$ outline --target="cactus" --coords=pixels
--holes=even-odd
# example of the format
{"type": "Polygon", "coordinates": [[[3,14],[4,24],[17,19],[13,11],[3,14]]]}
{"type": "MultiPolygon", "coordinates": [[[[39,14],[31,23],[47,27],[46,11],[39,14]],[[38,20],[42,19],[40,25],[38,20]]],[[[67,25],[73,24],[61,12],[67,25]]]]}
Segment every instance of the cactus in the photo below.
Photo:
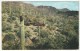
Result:
{"type": "Polygon", "coordinates": [[[24,27],[24,20],[22,16],[23,8],[21,4],[20,7],[21,5],[21,9],[20,16],[21,14],[20,19],[20,28],[21,40],[20,39],[21,43],[21,49],[24,50],[25,48],[25,38],[24,27]]]}
{"type": "Polygon", "coordinates": [[[20,20],[20,27],[21,39],[21,48],[22,50],[25,49],[25,39],[24,28],[24,18],[21,22],[20,20]]]}
{"type": "Polygon", "coordinates": [[[38,26],[38,30],[39,36],[40,43],[41,43],[40,36],[40,26],[38,26]]]}
{"type": "Polygon", "coordinates": [[[11,21],[10,20],[11,26],[11,30],[13,33],[14,29],[14,20],[11,18],[13,17],[12,12],[12,5],[11,7],[12,3],[10,1],[9,8],[10,11],[9,12],[9,17],[11,21]]]}

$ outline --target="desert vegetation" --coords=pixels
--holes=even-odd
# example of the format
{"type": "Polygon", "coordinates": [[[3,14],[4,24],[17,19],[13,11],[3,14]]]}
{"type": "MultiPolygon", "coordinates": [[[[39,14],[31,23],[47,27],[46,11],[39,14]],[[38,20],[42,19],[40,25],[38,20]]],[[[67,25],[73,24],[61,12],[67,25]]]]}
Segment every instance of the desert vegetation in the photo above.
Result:
{"type": "Polygon", "coordinates": [[[79,25],[78,21],[80,20],[78,20],[79,14],[78,16],[78,11],[73,11],[66,8],[65,8],[61,10],[51,6],[34,6],[34,5],[22,2],[11,2],[7,1],[9,2],[5,1],[7,2],[2,2],[2,49],[5,50],[19,50],[21,49],[20,42],[21,37],[20,32],[20,25],[21,27],[20,21],[20,12],[22,12],[21,14],[22,14],[24,21],[24,26],[25,42],[25,49],[28,50],[42,50],[49,49],[47,50],[58,49],[78,49],[79,43],[79,39],[78,26],[79,28],[78,24],[79,25]],[[21,5],[22,3],[22,6],[23,10],[21,11],[20,3],[21,5]]]}

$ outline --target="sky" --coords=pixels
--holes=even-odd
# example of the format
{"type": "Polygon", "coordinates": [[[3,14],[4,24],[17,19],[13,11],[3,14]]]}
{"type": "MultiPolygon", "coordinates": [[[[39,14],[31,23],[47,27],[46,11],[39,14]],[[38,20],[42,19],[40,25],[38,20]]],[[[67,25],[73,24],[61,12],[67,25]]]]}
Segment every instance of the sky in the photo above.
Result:
{"type": "Polygon", "coordinates": [[[67,8],[70,10],[77,10],[78,12],[79,8],[79,2],[77,1],[61,1],[63,2],[59,1],[28,1],[25,3],[29,3],[34,5],[35,6],[40,6],[41,5],[46,6],[50,6],[54,7],[58,9],[67,8]]]}

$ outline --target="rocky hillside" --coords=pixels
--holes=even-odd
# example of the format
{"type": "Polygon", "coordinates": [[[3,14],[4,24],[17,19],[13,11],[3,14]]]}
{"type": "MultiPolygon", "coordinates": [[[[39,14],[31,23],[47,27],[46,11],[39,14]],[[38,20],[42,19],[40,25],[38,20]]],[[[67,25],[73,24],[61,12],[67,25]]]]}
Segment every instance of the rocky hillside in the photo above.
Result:
{"type": "Polygon", "coordinates": [[[54,7],[50,6],[34,6],[34,5],[22,2],[9,2],[5,1],[7,2],[2,2],[2,49],[20,49],[20,26],[19,28],[20,24],[20,18],[19,18],[20,16],[21,8],[23,8],[22,12],[23,18],[24,16],[25,32],[25,36],[26,34],[25,38],[26,40],[25,45],[25,49],[78,49],[79,42],[78,41],[79,38],[78,37],[79,33],[78,35],[78,11],[71,11],[68,9],[62,8],[64,9],[58,9],[54,7]],[[22,6],[19,5],[22,4],[22,6]],[[37,25],[42,25],[40,26],[37,25]]]}

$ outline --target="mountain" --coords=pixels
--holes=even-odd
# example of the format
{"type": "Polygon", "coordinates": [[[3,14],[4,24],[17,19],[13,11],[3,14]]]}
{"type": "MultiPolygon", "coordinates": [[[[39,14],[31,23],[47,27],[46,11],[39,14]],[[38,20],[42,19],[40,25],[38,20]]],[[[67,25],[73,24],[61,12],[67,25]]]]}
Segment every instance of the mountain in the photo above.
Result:
{"type": "Polygon", "coordinates": [[[65,8],[61,9],[59,9],[59,11],[66,12],[67,11],[71,11],[69,9],[65,8]]]}
{"type": "Polygon", "coordinates": [[[47,10],[47,12],[52,14],[53,12],[54,14],[58,12],[58,9],[54,8],[56,7],[48,6],[37,6],[37,8],[43,10],[44,11],[45,9],[45,13],[47,10]]]}
{"type": "Polygon", "coordinates": [[[58,10],[54,7],[50,6],[37,6],[37,8],[43,9],[47,9],[53,11],[54,10],[58,10]]]}
{"type": "Polygon", "coordinates": [[[50,14],[56,14],[54,13],[59,14],[65,15],[72,16],[78,15],[78,11],[72,11],[66,8],[60,9],[54,8],[56,7],[48,6],[37,6],[38,9],[41,9],[41,12],[46,12],[50,14]]]}

